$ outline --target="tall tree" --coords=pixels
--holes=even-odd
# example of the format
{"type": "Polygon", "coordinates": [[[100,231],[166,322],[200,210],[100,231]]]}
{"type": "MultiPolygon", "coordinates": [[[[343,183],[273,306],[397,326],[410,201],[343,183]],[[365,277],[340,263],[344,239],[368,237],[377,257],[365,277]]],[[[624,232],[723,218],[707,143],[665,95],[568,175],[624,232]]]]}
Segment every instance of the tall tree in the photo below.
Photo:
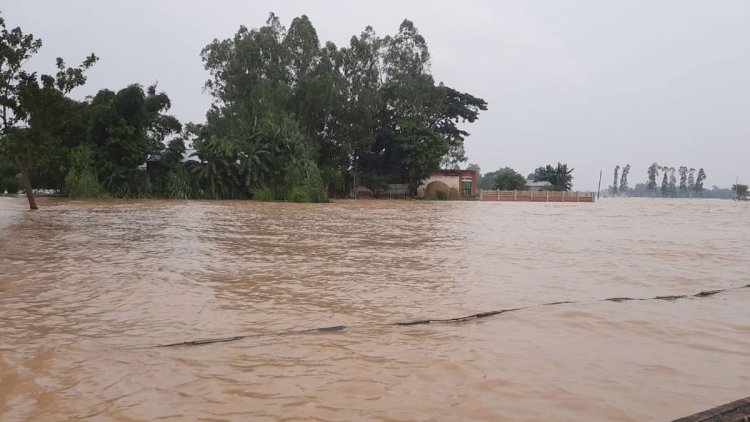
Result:
{"type": "Polygon", "coordinates": [[[703,168],[699,168],[694,188],[694,190],[697,194],[701,194],[704,190],[703,183],[706,177],[706,173],[705,173],[703,168]]]}
{"type": "Polygon", "coordinates": [[[675,197],[677,193],[677,189],[676,185],[677,181],[675,174],[675,170],[676,171],[674,167],[671,167],[668,169],[669,173],[669,185],[668,183],[669,190],[669,194],[671,197],[675,197]]]}
{"type": "Polygon", "coordinates": [[[614,178],[612,188],[612,194],[617,196],[618,192],[618,183],[619,177],[618,177],[620,166],[618,165],[617,164],[614,170],[614,178]]]}
{"type": "Polygon", "coordinates": [[[655,161],[648,169],[648,189],[652,191],[655,197],[656,194],[657,186],[656,178],[659,174],[660,166],[655,161]]]}
{"type": "Polygon", "coordinates": [[[50,142],[59,141],[59,133],[61,121],[71,114],[72,100],[67,99],[66,95],[75,88],[84,84],[86,80],[84,72],[99,59],[92,53],[79,67],[67,67],[61,58],[57,58],[57,74],[38,76],[23,69],[24,64],[42,47],[42,41],[30,34],[26,34],[18,27],[8,30],[2,17],[0,17],[0,115],[2,122],[0,129],[0,153],[10,157],[21,173],[23,185],[31,209],[37,209],[29,174],[29,169],[37,165],[45,168],[45,156],[60,149],[50,142]]]}
{"type": "Polygon", "coordinates": [[[29,34],[24,34],[20,27],[9,30],[6,27],[4,18],[0,17],[0,116],[2,120],[2,127],[0,127],[0,153],[10,157],[22,175],[22,182],[28,198],[30,209],[37,209],[26,166],[20,156],[19,151],[10,144],[12,140],[10,136],[15,133],[26,118],[28,111],[24,110],[20,102],[21,86],[29,76],[23,69],[23,65],[42,47],[42,41],[29,34]]]}
{"type": "Polygon", "coordinates": [[[620,184],[620,191],[627,194],[629,188],[628,185],[628,175],[631,168],[630,164],[625,164],[627,165],[623,168],[622,173],[620,184]]]}
{"type": "Polygon", "coordinates": [[[158,92],[155,85],[149,86],[145,91],[139,84],[132,84],[115,93],[109,90],[100,90],[93,98],[89,107],[89,115],[87,141],[94,149],[94,169],[104,186],[115,196],[128,196],[146,193],[148,181],[143,179],[145,175],[136,171],[137,167],[145,162],[149,154],[161,154],[165,148],[164,142],[171,136],[180,133],[182,127],[179,121],[173,116],[165,114],[171,107],[171,101],[165,92],[158,92]]]}
{"type": "Polygon", "coordinates": [[[688,191],[691,193],[694,191],[695,187],[695,180],[694,176],[696,169],[694,168],[690,168],[689,170],[687,183],[688,187],[688,191]]]}
{"type": "Polygon", "coordinates": [[[687,196],[687,188],[688,190],[687,180],[688,168],[685,166],[680,166],[678,170],[678,172],[680,176],[679,188],[680,196],[684,197],[687,196]]]}
{"type": "Polygon", "coordinates": [[[663,171],[663,178],[661,188],[661,193],[663,197],[666,197],[670,195],[669,182],[668,176],[669,168],[670,167],[664,166],[660,169],[663,171]]]}

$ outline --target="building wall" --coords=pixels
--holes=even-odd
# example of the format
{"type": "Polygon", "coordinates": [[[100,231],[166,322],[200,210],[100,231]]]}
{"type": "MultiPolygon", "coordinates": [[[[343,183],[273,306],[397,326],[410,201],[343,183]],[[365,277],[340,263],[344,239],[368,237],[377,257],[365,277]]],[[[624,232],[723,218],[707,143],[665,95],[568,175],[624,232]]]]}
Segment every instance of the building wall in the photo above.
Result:
{"type": "Polygon", "coordinates": [[[459,193],[463,194],[462,189],[462,178],[471,178],[471,192],[469,196],[473,197],[477,195],[478,190],[477,181],[477,176],[475,170],[438,170],[431,172],[430,176],[421,183],[417,190],[417,196],[421,198],[424,197],[425,190],[428,184],[437,181],[444,182],[450,189],[456,189],[459,193]]]}

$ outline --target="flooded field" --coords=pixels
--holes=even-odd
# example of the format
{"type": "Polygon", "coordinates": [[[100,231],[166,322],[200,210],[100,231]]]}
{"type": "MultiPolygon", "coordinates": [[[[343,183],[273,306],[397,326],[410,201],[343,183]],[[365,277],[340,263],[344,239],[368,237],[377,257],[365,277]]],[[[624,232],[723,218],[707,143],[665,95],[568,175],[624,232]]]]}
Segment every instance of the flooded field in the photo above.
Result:
{"type": "Polygon", "coordinates": [[[690,294],[750,284],[750,203],[702,200],[610,199],[591,204],[389,201],[346,201],[323,205],[240,202],[121,201],[90,202],[42,199],[39,212],[27,212],[22,199],[0,198],[0,421],[115,420],[269,420],[300,418],[322,420],[621,420],[669,420],[750,395],[750,289],[742,288],[700,298],[614,302],[600,299],[690,294]],[[471,321],[405,326],[386,324],[417,319],[442,318],[561,301],[577,303],[535,307],[471,321]],[[153,347],[170,343],[244,335],[260,336],[201,346],[153,347]],[[296,334],[290,331],[340,325],[348,327],[338,331],[296,334]]]}

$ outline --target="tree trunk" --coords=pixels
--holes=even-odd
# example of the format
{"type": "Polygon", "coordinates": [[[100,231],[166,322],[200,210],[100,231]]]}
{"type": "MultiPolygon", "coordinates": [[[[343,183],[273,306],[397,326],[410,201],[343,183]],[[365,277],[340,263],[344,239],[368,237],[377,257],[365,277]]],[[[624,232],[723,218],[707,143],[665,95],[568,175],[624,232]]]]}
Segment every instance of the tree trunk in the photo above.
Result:
{"type": "Polygon", "coordinates": [[[28,175],[28,172],[26,168],[17,157],[14,160],[18,168],[21,172],[22,181],[24,190],[26,193],[29,203],[30,209],[34,210],[38,209],[35,198],[28,175]]]}

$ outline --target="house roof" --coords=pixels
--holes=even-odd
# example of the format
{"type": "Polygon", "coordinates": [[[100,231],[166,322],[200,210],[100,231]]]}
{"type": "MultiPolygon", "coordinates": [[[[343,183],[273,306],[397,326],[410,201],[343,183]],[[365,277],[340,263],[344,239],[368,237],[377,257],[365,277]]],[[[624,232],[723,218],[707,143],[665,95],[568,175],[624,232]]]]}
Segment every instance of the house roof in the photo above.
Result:
{"type": "Polygon", "coordinates": [[[542,181],[536,182],[527,180],[525,186],[528,187],[548,187],[553,185],[548,181],[542,181]]]}

